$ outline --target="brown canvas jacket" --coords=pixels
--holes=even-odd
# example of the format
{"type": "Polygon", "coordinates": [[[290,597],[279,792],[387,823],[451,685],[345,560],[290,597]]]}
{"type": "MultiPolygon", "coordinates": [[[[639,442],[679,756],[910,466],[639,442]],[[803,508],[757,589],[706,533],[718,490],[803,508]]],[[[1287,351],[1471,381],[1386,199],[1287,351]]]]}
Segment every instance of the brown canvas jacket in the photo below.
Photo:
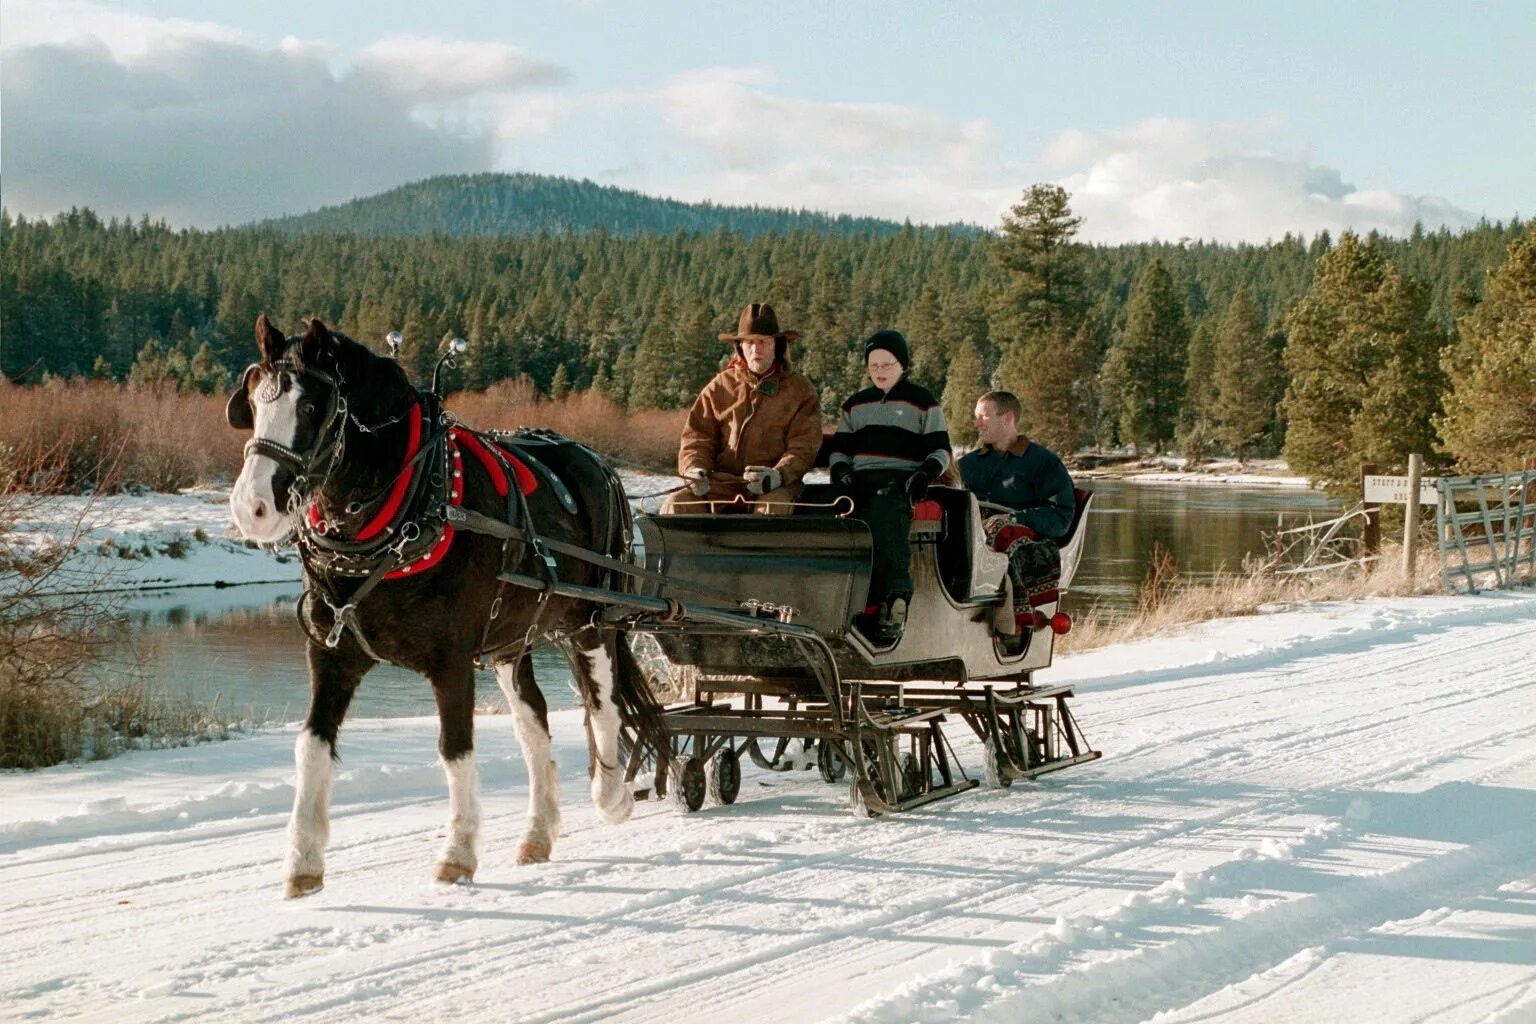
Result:
{"type": "Polygon", "coordinates": [[[797,483],[812,467],[822,439],[819,399],[809,380],[781,362],[762,380],[774,382],[774,394],[763,393],[760,380],[738,356],[704,387],[689,412],[679,449],[678,470],[683,475],[693,468],[740,477],[747,465],[772,466],[780,471],[786,484],[797,483]]]}

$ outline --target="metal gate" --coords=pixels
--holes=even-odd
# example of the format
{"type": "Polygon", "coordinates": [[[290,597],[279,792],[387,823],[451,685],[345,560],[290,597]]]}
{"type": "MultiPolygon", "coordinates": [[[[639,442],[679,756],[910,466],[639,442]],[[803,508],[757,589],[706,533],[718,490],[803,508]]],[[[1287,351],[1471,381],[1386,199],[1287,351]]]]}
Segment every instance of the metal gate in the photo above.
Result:
{"type": "Polygon", "coordinates": [[[1436,523],[1443,582],[1448,589],[1475,592],[1481,589],[1498,589],[1536,581],[1536,469],[1519,472],[1440,479],[1436,523]]]}

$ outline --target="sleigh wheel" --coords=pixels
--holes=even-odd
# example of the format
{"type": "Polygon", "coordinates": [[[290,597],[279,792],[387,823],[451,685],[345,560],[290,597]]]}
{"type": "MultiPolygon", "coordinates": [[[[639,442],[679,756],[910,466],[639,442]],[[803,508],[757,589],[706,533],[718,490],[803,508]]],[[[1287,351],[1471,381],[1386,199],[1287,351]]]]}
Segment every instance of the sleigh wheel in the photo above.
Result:
{"type": "Polygon", "coordinates": [[[703,806],[707,789],[706,771],[703,764],[698,757],[689,755],[673,761],[668,788],[668,796],[678,807],[687,812],[697,811],[703,806]]]}
{"type": "Polygon", "coordinates": [[[739,755],[727,745],[720,750],[710,759],[707,776],[707,789],[709,797],[718,804],[727,805],[734,803],[739,793],[741,781],[741,771],[739,755]]]}
{"type": "Polygon", "coordinates": [[[832,784],[842,781],[846,774],[847,766],[842,754],[835,743],[829,740],[822,740],[818,743],[817,762],[821,777],[827,783],[832,784]]]}

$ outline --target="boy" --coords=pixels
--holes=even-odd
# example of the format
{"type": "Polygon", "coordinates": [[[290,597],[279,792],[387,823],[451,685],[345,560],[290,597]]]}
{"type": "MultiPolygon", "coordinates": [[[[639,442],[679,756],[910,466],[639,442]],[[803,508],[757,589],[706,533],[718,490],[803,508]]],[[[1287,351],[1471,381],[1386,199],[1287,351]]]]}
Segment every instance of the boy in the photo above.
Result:
{"type": "Polygon", "coordinates": [[[951,463],[950,442],[940,402],[929,392],[904,377],[911,358],[905,337],[895,330],[880,330],[862,346],[872,385],[844,401],[830,460],[832,483],[853,498],[856,512],[870,528],[874,543],[869,603],[877,607],[877,621],[871,639],[882,647],[894,644],[902,634],[913,587],[910,575],[909,532],[913,506],[951,463]]]}

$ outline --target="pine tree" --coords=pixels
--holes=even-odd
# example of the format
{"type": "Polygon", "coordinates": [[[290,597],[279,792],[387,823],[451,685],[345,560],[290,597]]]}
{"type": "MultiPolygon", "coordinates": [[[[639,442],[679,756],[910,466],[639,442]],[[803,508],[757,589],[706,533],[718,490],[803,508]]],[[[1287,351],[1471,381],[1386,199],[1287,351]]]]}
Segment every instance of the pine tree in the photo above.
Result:
{"type": "Polygon", "coordinates": [[[550,384],[550,397],[555,400],[559,400],[569,395],[570,389],[566,365],[562,363],[557,368],[550,384]]]}
{"type": "Polygon", "coordinates": [[[1460,320],[1456,345],[1445,352],[1444,367],[1452,384],[1438,425],[1445,449],[1466,473],[1519,468],[1523,460],[1536,459],[1536,231],[1534,227],[1526,236],[1509,244],[1507,262],[1488,279],[1486,299],[1460,320]]]}
{"type": "Polygon", "coordinates": [[[1019,338],[1063,321],[1075,329],[1087,307],[1081,264],[1080,246],[1073,242],[1083,219],[1072,215],[1069,194],[1058,185],[1036,183],[1025,190],[1023,200],[1005,215],[1000,235],[992,244],[991,254],[995,264],[1011,274],[1009,289],[1005,299],[1007,312],[1015,319],[1019,338]]]}
{"type": "Polygon", "coordinates": [[[1158,258],[1153,260],[1141,274],[1129,298],[1124,332],[1106,360],[1106,373],[1113,378],[1119,403],[1119,426],[1121,439],[1138,445],[1150,444],[1157,450],[1175,437],[1184,390],[1188,342],[1188,331],[1184,309],[1171,276],[1158,258]]]}
{"type": "Polygon", "coordinates": [[[1443,380],[1438,361],[1444,335],[1430,320],[1428,290],[1399,274],[1377,247],[1366,245],[1351,233],[1343,234],[1337,246],[1318,260],[1313,286],[1289,316],[1285,365],[1291,379],[1282,405],[1289,424],[1284,453],[1293,468],[1314,478],[1333,494],[1356,492],[1361,463],[1401,469],[1411,451],[1430,455],[1433,438],[1431,418],[1438,410],[1438,394],[1443,380]]]}
{"type": "Polygon", "coordinates": [[[1246,288],[1240,287],[1223,316],[1214,338],[1211,413],[1210,417],[1216,440],[1242,460],[1246,460],[1262,442],[1275,421],[1275,407],[1279,397],[1280,371],[1273,349],[1266,335],[1259,308],[1252,300],[1246,288]]]}
{"type": "Polygon", "coordinates": [[[977,441],[974,419],[974,410],[977,401],[987,390],[983,376],[981,359],[974,344],[967,339],[956,343],[948,370],[947,379],[941,401],[952,444],[957,448],[974,446],[977,441]]]}
{"type": "Polygon", "coordinates": [[[1027,189],[1023,201],[1005,216],[1000,236],[992,247],[992,261],[1010,275],[1000,294],[992,334],[1002,350],[996,373],[999,386],[1017,394],[1025,408],[1023,428],[1049,446],[1073,450],[1091,431],[1079,399],[1094,368],[1077,355],[1074,345],[1088,308],[1082,268],[1082,247],[1073,241],[1083,219],[1072,215],[1068,193],[1057,185],[1037,184],[1027,189]]]}

